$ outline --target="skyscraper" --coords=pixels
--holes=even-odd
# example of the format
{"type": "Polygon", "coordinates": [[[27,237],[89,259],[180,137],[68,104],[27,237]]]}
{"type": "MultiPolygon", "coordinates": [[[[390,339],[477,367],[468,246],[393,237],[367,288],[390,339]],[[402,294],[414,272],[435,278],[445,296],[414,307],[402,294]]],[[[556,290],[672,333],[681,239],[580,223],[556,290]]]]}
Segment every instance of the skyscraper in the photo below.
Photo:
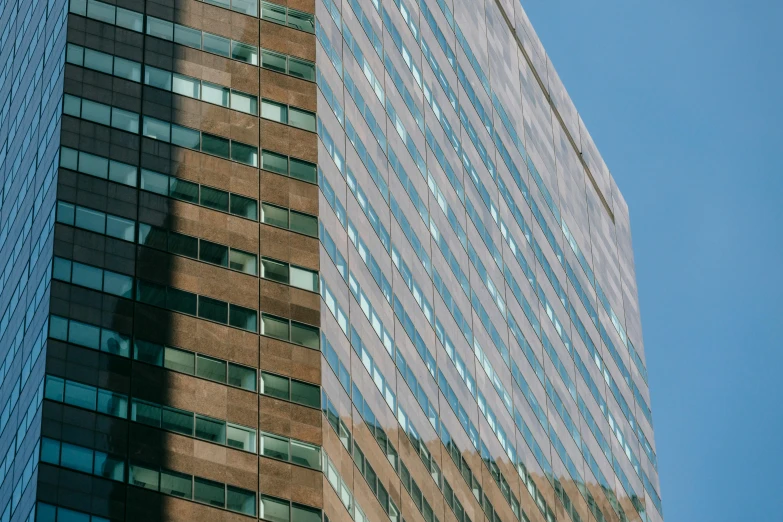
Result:
{"type": "Polygon", "coordinates": [[[519,4],[510,0],[0,0],[0,447],[0,521],[219,520],[402,522],[547,522],[662,521],[662,512],[627,205],[519,4]]]}

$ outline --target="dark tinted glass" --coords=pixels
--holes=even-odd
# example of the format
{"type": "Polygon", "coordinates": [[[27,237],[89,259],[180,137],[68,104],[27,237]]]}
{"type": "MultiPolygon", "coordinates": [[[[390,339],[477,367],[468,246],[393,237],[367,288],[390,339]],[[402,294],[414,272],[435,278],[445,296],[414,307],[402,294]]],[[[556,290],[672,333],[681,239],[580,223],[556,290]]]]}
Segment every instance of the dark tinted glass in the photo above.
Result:
{"type": "Polygon", "coordinates": [[[201,188],[200,203],[205,206],[223,211],[229,211],[229,194],[226,192],[208,187],[202,186],[201,188]]]}
{"type": "Polygon", "coordinates": [[[228,266],[228,247],[210,242],[202,239],[200,242],[200,252],[199,259],[204,261],[222,266],[228,266]]]}
{"type": "Polygon", "coordinates": [[[199,296],[199,308],[198,315],[203,318],[219,322],[224,324],[228,322],[228,307],[226,302],[221,301],[202,296],[199,296]]]}

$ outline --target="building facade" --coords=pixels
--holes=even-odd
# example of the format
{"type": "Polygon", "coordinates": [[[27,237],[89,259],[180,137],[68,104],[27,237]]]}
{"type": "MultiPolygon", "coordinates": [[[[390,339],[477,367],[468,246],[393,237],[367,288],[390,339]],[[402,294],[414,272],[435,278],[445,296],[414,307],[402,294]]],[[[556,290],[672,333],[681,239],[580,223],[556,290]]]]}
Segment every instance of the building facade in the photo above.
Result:
{"type": "Polygon", "coordinates": [[[0,521],[265,520],[269,522],[347,521],[366,522],[582,522],[663,521],[627,205],[519,4],[510,0],[0,0],[0,521]]]}

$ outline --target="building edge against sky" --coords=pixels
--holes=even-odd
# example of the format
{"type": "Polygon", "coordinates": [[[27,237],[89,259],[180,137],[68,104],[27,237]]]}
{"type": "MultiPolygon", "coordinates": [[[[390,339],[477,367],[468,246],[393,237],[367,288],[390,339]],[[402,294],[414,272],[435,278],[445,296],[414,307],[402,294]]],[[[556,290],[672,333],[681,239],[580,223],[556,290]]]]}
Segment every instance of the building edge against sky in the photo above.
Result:
{"type": "Polygon", "coordinates": [[[515,0],[281,0],[275,3],[250,0],[0,0],[0,520],[249,519],[277,522],[324,520],[584,521],[663,520],[627,205],[521,7],[515,0]]]}

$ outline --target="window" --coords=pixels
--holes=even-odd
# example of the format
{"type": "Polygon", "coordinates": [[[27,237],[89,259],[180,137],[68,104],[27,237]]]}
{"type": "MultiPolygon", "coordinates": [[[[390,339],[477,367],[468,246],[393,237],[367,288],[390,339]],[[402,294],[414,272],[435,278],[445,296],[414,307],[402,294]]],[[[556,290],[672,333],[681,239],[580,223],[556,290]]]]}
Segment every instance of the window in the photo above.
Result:
{"type": "Polygon", "coordinates": [[[198,316],[210,320],[225,324],[228,323],[228,307],[226,302],[209,298],[204,296],[199,296],[198,301],[198,316]]]}
{"type": "Polygon", "coordinates": [[[156,491],[159,489],[159,472],[155,470],[138,465],[131,464],[128,483],[135,486],[156,491]]]}
{"type": "Polygon", "coordinates": [[[226,38],[205,32],[203,34],[203,50],[212,53],[227,57],[231,56],[230,49],[230,40],[226,38]]]}
{"type": "Polygon", "coordinates": [[[171,127],[171,144],[194,150],[200,150],[200,132],[196,130],[172,124],[171,127]]]}
{"type": "Polygon", "coordinates": [[[229,158],[230,147],[229,140],[224,138],[203,133],[202,136],[202,151],[206,153],[218,156],[227,159],[229,158]]]}
{"type": "Polygon", "coordinates": [[[286,64],[287,60],[287,56],[267,50],[262,50],[262,67],[268,69],[285,74],[287,70],[286,64]]]}
{"type": "Polygon", "coordinates": [[[82,99],[81,108],[81,117],[86,120],[104,125],[109,126],[111,122],[111,107],[109,106],[86,99],[82,99]]]}
{"type": "Polygon", "coordinates": [[[317,273],[312,271],[300,268],[294,266],[290,266],[290,285],[299,288],[315,292],[318,292],[318,283],[319,279],[317,273]]]}
{"type": "Polygon", "coordinates": [[[226,382],[226,362],[221,360],[199,355],[196,356],[196,375],[200,377],[219,382],[226,382]]]}
{"type": "Polygon", "coordinates": [[[261,388],[260,393],[281,399],[288,400],[290,396],[289,379],[272,374],[262,372],[261,379],[261,388]]]}
{"type": "Polygon", "coordinates": [[[194,430],[194,418],[193,413],[169,407],[162,407],[162,414],[161,427],[164,429],[189,436],[193,436],[194,430]]]}
{"type": "Polygon", "coordinates": [[[91,410],[96,410],[97,389],[95,387],[68,380],[65,384],[64,402],[71,405],[80,407],[91,410]]]}
{"type": "Polygon", "coordinates": [[[191,182],[172,177],[168,177],[169,186],[168,193],[173,198],[193,203],[198,201],[199,195],[199,185],[191,182]]]}
{"type": "Polygon", "coordinates": [[[170,140],[170,123],[145,116],[143,122],[143,135],[154,139],[169,142],[170,140]]]}
{"type": "Polygon", "coordinates": [[[321,404],[321,394],[319,386],[291,379],[291,401],[316,408],[320,408],[321,404]]]}
{"type": "Polygon", "coordinates": [[[112,114],[111,119],[112,123],[112,127],[131,133],[138,134],[139,128],[139,114],[114,107],[112,107],[112,114]]]}
{"type": "Polygon", "coordinates": [[[195,477],[194,486],[194,499],[197,501],[221,508],[225,506],[225,486],[220,483],[198,477],[195,477]]]}
{"type": "Polygon", "coordinates": [[[87,16],[94,19],[110,24],[115,24],[115,13],[116,9],[115,6],[93,0],[88,0],[87,5],[87,16]]]}
{"type": "Polygon", "coordinates": [[[270,315],[262,314],[262,334],[268,336],[288,341],[289,337],[289,325],[288,320],[275,317],[270,315]]]}
{"type": "Polygon", "coordinates": [[[172,80],[172,92],[189,97],[198,99],[200,96],[200,90],[201,84],[200,80],[175,73],[174,72],[172,80]]]}
{"type": "Polygon", "coordinates": [[[286,23],[286,7],[267,2],[262,2],[262,18],[266,20],[285,25],[286,23]]]}
{"type": "Polygon", "coordinates": [[[277,103],[269,100],[262,100],[262,117],[268,119],[281,123],[286,124],[288,123],[288,109],[286,105],[277,103]]]}
{"type": "Polygon", "coordinates": [[[279,262],[264,258],[262,261],[262,277],[271,280],[287,284],[289,281],[289,269],[288,264],[279,262]]]}
{"type": "Polygon", "coordinates": [[[109,54],[104,53],[87,48],[84,48],[84,66],[109,75],[113,74],[113,56],[109,54]]]}
{"type": "Polygon", "coordinates": [[[199,241],[200,245],[199,259],[206,262],[223,266],[228,266],[228,247],[213,243],[202,239],[199,241]]]}
{"type": "Polygon", "coordinates": [[[262,495],[260,505],[260,518],[261,518],[270,522],[290,522],[291,508],[289,502],[284,500],[262,495]]]}
{"type": "Polygon", "coordinates": [[[292,517],[292,522],[320,522],[322,518],[321,510],[314,508],[294,503],[292,503],[291,515],[292,517]]]}
{"type": "Polygon", "coordinates": [[[319,349],[320,337],[319,330],[314,327],[291,321],[291,343],[299,344],[314,349],[319,349]]]}
{"type": "Polygon", "coordinates": [[[256,434],[255,430],[250,429],[230,424],[227,424],[226,431],[226,444],[231,447],[250,452],[255,452],[255,446],[256,434]]]}
{"type": "Polygon", "coordinates": [[[174,41],[179,44],[197,49],[201,49],[202,34],[200,30],[195,29],[177,24],[176,23],[174,30],[174,41]]]}
{"type": "Polygon", "coordinates": [[[238,111],[254,115],[258,115],[258,106],[257,97],[237,91],[231,90],[231,108],[238,111]]]}
{"type": "Polygon", "coordinates": [[[257,275],[257,259],[255,255],[237,250],[231,248],[230,253],[229,266],[231,269],[254,275],[257,275]]]}
{"type": "Polygon", "coordinates": [[[289,107],[289,125],[313,132],[316,132],[316,119],[315,114],[308,111],[306,111],[293,107],[289,107]]]}
{"type": "Polygon", "coordinates": [[[288,61],[289,65],[288,73],[293,76],[310,81],[315,81],[315,67],[313,63],[292,57],[289,57],[288,61]]]}
{"type": "MultiPolygon", "coordinates": [[[[193,258],[197,258],[198,246],[198,239],[173,232],[168,232],[168,250],[172,253],[181,255],[193,258]]],[[[167,233],[163,230],[160,230],[161,235],[167,233]]]]}
{"type": "Polygon", "coordinates": [[[136,62],[118,57],[114,56],[114,75],[137,83],[141,81],[141,64],[136,62]]]}
{"type": "Polygon", "coordinates": [[[146,65],[144,69],[144,83],[153,87],[169,91],[172,89],[172,74],[171,72],[156,68],[146,65]]]}
{"type": "Polygon", "coordinates": [[[233,59],[245,62],[254,65],[258,65],[258,51],[257,47],[239,42],[233,41],[231,43],[231,56],[233,59]]]}
{"type": "Polygon", "coordinates": [[[118,7],[116,15],[116,25],[129,29],[136,32],[142,32],[143,28],[143,14],[118,7]]]}
{"type": "Polygon", "coordinates": [[[161,411],[160,407],[154,404],[136,400],[134,400],[132,404],[131,413],[131,420],[156,427],[160,427],[161,421],[161,411]]]}
{"type": "Polygon", "coordinates": [[[195,355],[194,353],[176,349],[175,348],[165,347],[164,350],[164,358],[163,367],[191,375],[195,373],[195,355]]]}
{"type": "Polygon", "coordinates": [[[242,307],[234,304],[229,304],[229,325],[253,332],[257,332],[257,314],[255,310],[242,307]]]}
{"type": "Polygon", "coordinates": [[[315,469],[320,469],[320,451],[318,447],[291,439],[291,444],[290,448],[291,454],[291,462],[300,465],[315,469]]]}
{"type": "Polygon", "coordinates": [[[226,426],[225,422],[197,415],[196,420],[195,437],[220,444],[225,444],[226,430],[226,426]]]}
{"type": "Polygon", "coordinates": [[[288,9],[288,25],[294,28],[311,33],[315,32],[314,16],[312,14],[298,11],[292,9],[288,9]]]}
{"type": "Polygon", "coordinates": [[[262,153],[262,163],[261,167],[266,170],[284,175],[288,175],[288,157],[269,151],[264,150],[262,153]]]}
{"type": "Polygon", "coordinates": [[[258,163],[258,148],[253,146],[234,141],[231,144],[231,159],[238,162],[255,167],[258,163]]]}
{"type": "Polygon", "coordinates": [[[251,219],[258,220],[257,202],[252,199],[234,194],[230,194],[230,213],[251,219]]]}
{"type": "Polygon", "coordinates": [[[266,203],[262,203],[262,222],[279,227],[287,229],[289,228],[288,215],[288,209],[276,206],[266,203]]]}
{"type": "Polygon", "coordinates": [[[228,88],[206,82],[202,82],[203,93],[202,96],[202,100],[211,103],[227,107],[229,106],[230,92],[228,88]]]}
{"type": "Polygon", "coordinates": [[[317,168],[315,164],[294,158],[290,158],[290,177],[300,179],[312,183],[317,183],[317,168]]]}
{"type": "Polygon", "coordinates": [[[317,273],[281,262],[266,258],[262,258],[262,277],[271,280],[311,291],[317,291],[318,283],[318,277],[317,273]]]}
{"type": "Polygon", "coordinates": [[[159,38],[171,41],[173,38],[173,33],[174,23],[149,16],[147,18],[147,34],[159,38]]]}
{"type": "Polygon", "coordinates": [[[192,499],[193,478],[189,475],[168,470],[161,470],[160,475],[160,492],[166,494],[188,499],[192,499]]]}
{"type": "Polygon", "coordinates": [[[256,391],[256,373],[255,369],[245,367],[231,363],[228,364],[228,384],[252,391],[256,391]]]}
{"type": "Polygon", "coordinates": [[[92,473],[93,469],[93,451],[87,448],[82,447],[63,442],[61,443],[60,464],[61,466],[87,473],[92,473]]]}
{"type": "Polygon", "coordinates": [[[256,511],[256,497],[254,492],[248,491],[243,489],[228,485],[226,491],[227,495],[226,500],[226,505],[227,509],[255,517],[256,511]]]}
{"type": "Polygon", "coordinates": [[[263,434],[261,437],[260,453],[267,457],[288,461],[289,459],[289,439],[269,434],[263,434]]]}
{"type": "Polygon", "coordinates": [[[201,186],[200,201],[201,205],[221,211],[229,211],[229,193],[219,190],[204,186],[201,186]]]}

